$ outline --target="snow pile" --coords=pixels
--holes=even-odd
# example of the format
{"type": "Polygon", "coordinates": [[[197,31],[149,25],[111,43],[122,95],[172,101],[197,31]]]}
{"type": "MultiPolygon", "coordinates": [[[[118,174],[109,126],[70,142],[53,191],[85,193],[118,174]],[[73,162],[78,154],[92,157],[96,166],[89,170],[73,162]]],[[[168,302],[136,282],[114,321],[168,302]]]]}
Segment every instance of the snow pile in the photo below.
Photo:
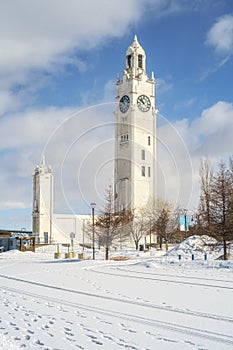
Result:
{"type": "Polygon", "coordinates": [[[12,250],[4,252],[0,254],[0,259],[4,259],[4,260],[8,259],[15,260],[21,260],[30,259],[34,260],[39,258],[43,260],[44,259],[49,259],[53,258],[53,254],[49,253],[36,252],[36,253],[30,251],[22,252],[16,249],[14,250],[12,250]]]}
{"type": "Polygon", "coordinates": [[[176,259],[180,256],[181,259],[189,260],[194,259],[200,260],[204,260],[204,258],[217,259],[223,252],[221,247],[216,246],[217,240],[206,235],[199,236],[196,235],[189,237],[169,251],[163,257],[176,259]]]}
{"type": "Polygon", "coordinates": [[[15,344],[17,343],[14,343],[12,339],[6,338],[7,337],[3,334],[0,334],[0,349],[3,350],[16,350],[21,349],[15,344]]]}

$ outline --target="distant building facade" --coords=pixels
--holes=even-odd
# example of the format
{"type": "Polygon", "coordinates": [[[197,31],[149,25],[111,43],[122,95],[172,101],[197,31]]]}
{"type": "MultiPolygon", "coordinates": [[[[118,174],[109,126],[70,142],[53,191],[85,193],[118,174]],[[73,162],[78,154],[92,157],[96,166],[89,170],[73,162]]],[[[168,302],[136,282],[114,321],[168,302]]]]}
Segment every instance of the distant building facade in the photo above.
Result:
{"type": "Polygon", "coordinates": [[[75,241],[83,242],[85,226],[90,219],[90,215],[57,214],[53,212],[53,189],[54,185],[53,180],[53,174],[51,166],[46,165],[44,156],[43,155],[41,164],[35,167],[33,178],[33,206],[32,219],[33,233],[37,239],[37,243],[70,243],[70,233],[75,233],[75,241]]]}

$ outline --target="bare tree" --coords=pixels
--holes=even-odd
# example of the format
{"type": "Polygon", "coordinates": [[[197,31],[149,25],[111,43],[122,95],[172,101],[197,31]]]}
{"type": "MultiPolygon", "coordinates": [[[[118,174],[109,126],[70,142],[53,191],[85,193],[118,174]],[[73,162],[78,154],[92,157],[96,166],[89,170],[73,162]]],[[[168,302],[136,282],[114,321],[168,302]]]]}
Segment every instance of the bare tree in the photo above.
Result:
{"type": "Polygon", "coordinates": [[[145,214],[145,209],[139,209],[136,211],[132,211],[128,216],[127,230],[131,236],[134,242],[136,250],[138,250],[140,241],[146,234],[148,229],[147,220],[145,214]]]}
{"type": "Polygon", "coordinates": [[[233,208],[232,198],[233,186],[232,175],[230,170],[226,168],[226,165],[223,161],[219,163],[219,168],[218,172],[214,175],[211,187],[211,195],[210,214],[210,218],[213,225],[212,229],[212,233],[217,239],[222,241],[224,251],[223,256],[224,260],[228,259],[227,258],[227,242],[233,239],[233,208]]]}
{"type": "Polygon", "coordinates": [[[229,167],[227,167],[226,163],[222,161],[219,163],[218,170],[214,172],[210,169],[208,160],[204,160],[201,165],[200,178],[201,176],[201,183],[200,202],[198,214],[199,221],[198,224],[200,231],[209,235],[217,239],[223,246],[223,258],[227,260],[227,243],[233,240],[233,161],[230,157],[229,163],[229,167]]]}
{"type": "Polygon", "coordinates": [[[208,158],[203,158],[201,162],[199,174],[200,174],[200,194],[199,207],[197,217],[197,228],[198,226],[200,232],[207,234],[211,234],[211,225],[212,227],[211,218],[211,192],[213,177],[213,171],[210,166],[210,162],[209,162],[208,158]]]}
{"type": "MultiPolygon", "coordinates": [[[[146,232],[146,236],[149,236],[149,240],[150,246],[152,243],[152,236],[155,236],[156,234],[156,229],[157,211],[157,202],[153,199],[151,199],[144,208],[143,210],[145,218],[146,232]]],[[[154,241],[153,243],[155,243],[154,241]]]]}
{"type": "Polygon", "coordinates": [[[105,204],[101,210],[95,222],[96,236],[99,246],[105,246],[105,259],[108,260],[109,256],[109,251],[114,241],[124,240],[126,237],[126,233],[122,229],[122,228],[127,220],[127,216],[124,212],[116,213],[114,211],[114,198],[112,188],[110,184],[106,191],[105,198],[105,204]]]}
{"type": "Polygon", "coordinates": [[[156,213],[155,229],[160,239],[161,249],[163,240],[165,242],[166,250],[168,250],[168,243],[177,232],[177,228],[179,220],[179,212],[178,208],[176,208],[168,201],[160,199],[158,199],[156,205],[157,210],[156,213]]]}

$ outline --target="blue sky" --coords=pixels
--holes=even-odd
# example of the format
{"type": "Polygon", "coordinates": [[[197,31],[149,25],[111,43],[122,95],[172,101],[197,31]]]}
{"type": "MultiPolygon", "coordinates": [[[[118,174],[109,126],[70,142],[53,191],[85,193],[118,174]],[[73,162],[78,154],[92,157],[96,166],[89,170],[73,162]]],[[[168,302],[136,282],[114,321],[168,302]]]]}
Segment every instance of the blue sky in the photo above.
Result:
{"type": "Polygon", "coordinates": [[[89,201],[100,201],[106,182],[112,177],[113,135],[112,127],[115,96],[115,84],[117,75],[123,72],[125,65],[125,52],[136,34],[147,55],[147,71],[149,75],[154,71],[157,83],[156,91],[157,101],[156,106],[159,110],[158,125],[158,172],[161,195],[193,210],[197,206],[198,190],[198,168],[201,157],[208,156],[213,164],[232,155],[233,115],[233,4],[231,0],[120,0],[115,2],[104,0],[91,1],[71,0],[64,1],[46,0],[36,1],[24,0],[20,2],[9,0],[0,4],[0,152],[1,162],[0,185],[1,190],[0,207],[0,228],[31,228],[32,188],[32,176],[35,164],[39,163],[43,152],[55,171],[55,211],[89,212],[89,201]],[[94,188],[90,187],[91,182],[95,183],[94,188]],[[89,141],[82,136],[83,131],[89,141]]]}

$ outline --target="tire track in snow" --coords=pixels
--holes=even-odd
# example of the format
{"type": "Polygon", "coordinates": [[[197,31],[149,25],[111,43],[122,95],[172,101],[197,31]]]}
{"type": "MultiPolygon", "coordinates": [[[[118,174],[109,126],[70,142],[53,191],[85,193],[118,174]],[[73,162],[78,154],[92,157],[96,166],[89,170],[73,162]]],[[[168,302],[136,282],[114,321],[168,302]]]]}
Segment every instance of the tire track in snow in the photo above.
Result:
{"type": "MultiPolygon", "coordinates": [[[[165,322],[160,320],[145,318],[139,315],[128,314],[112,310],[108,310],[103,308],[95,307],[77,303],[66,301],[62,299],[49,296],[43,296],[39,294],[25,291],[20,289],[16,289],[4,286],[2,289],[13,291],[16,293],[24,294],[34,298],[38,298],[64,305],[81,309],[88,311],[95,312],[108,316],[120,318],[126,320],[166,329],[177,332],[197,336],[197,337],[206,338],[210,340],[229,344],[233,345],[233,337],[226,334],[218,333],[187,326],[179,325],[169,322],[165,322]]],[[[52,289],[63,292],[74,293],[81,295],[112,301],[119,303],[124,303],[130,305],[135,305],[139,307],[144,307],[164,311],[203,318],[210,318],[217,322],[221,321],[226,322],[233,322],[232,318],[194,312],[187,310],[171,309],[166,307],[138,301],[123,299],[91,293],[45,284],[3,275],[0,275],[4,279],[16,281],[24,284],[28,284],[45,288],[52,289]]]]}
{"type": "MultiPolygon", "coordinates": [[[[124,271],[137,274],[141,274],[144,275],[144,274],[152,276],[160,276],[172,278],[178,278],[182,279],[186,278],[194,280],[200,280],[218,282],[223,283],[221,282],[228,283],[233,283],[233,281],[232,280],[228,280],[209,278],[199,277],[188,275],[187,276],[183,275],[184,276],[179,275],[175,275],[156,273],[147,272],[143,272],[127,269],[128,268],[115,267],[114,265],[114,268],[120,271],[124,271]]],[[[125,265],[126,267],[129,265],[125,265]]]]}
{"type": "Polygon", "coordinates": [[[39,294],[5,286],[0,289],[20,294],[21,295],[23,294],[33,298],[37,298],[54,303],[60,305],[64,305],[67,307],[76,308],[80,309],[84,311],[92,312],[97,312],[102,315],[111,317],[119,319],[120,318],[126,321],[130,322],[132,321],[137,323],[151,326],[169,330],[175,332],[207,339],[212,341],[216,341],[220,343],[224,343],[228,344],[233,345],[233,337],[225,334],[208,331],[199,329],[192,327],[181,325],[174,324],[170,322],[160,321],[162,320],[151,319],[136,315],[129,314],[112,310],[107,310],[102,308],[84,305],[79,303],[71,302],[62,299],[49,296],[43,296],[39,294]]]}
{"type": "MultiPolygon", "coordinates": [[[[31,281],[14,277],[6,276],[0,274],[0,278],[3,278],[33,285],[61,291],[85,296],[90,297],[112,301],[128,304],[140,306],[152,309],[151,308],[163,311],[199,317],[216,320],[220,321],[233,323],[233,318],[225,316],[211,314],[198,312],[196,311],[186,310],[175,308],[171,308],[166,306],[151,304],[153,303],[133,300],[110,296],[105,296],[98,294],[85,292],[83,291],[70,289],[62,287],[50,285],[44,283],[31,281]]],[[[121,277],[125,277],[125,275],[120,275],[121,277]]]]}
{"type": "MultiPolygon", "coordinates": [[[[157,281],[162,282],[177,284],[187,285],[203,287],[216,288],[224,289],[229,290],[233,290],[233,286],[214,285],[205,283],[201,283],[184,281],[177,281],[161,278],[157,278],[145,277],[143,273],[141,273],[142,275],[140,279],[145,280],[157,281]]],[[[135,276],[124,274],[109,272],[97,271],[96,266],[88,269],[89,270],[94,272],[100,274],[115,276],[134,279],[138,279],[138,275],[141,272],[135,272],[137,276],[135,276]]],[[[134,273],[134,272],[126,269],[125,271],[127,272],[134,273]]],[[[175,278],[180,276],[174,276],[174,278],[175,278]]],[[[123,269],[119,269],[119,270],[124,271],[123,269]]]]}

